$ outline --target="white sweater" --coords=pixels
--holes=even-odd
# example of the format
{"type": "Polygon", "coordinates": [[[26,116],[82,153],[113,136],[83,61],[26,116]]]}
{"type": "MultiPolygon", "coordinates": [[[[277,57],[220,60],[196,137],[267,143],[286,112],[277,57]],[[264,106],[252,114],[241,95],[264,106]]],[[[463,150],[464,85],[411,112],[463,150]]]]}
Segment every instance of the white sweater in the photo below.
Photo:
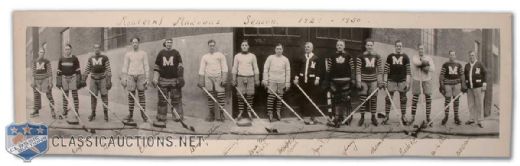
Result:
{"type": "Polygon", "coordinates": [[[146,78],[149,78],[149,68],[148,57],[147,53],[141,50],[135,51],[131,51],[127,52],[124,56],[124,61],[122,71],[123,74],[134,75],[138,75],[145,74],[146,78]]]}
{"type": "Polygon", "coordinates": [[[418,55],[412,57],[412,77],[414,80],[421,81],[428,81],[432,79],[433,72],[435,71],[435,65],[433,60],[430,56],[426,55],[424,55],[421,57],[418,55]],[[421,58],[429,63],[429,68],[428,72],[423,72],[420,68],[419,66],[422,64],[421,59],[421,58]]]}

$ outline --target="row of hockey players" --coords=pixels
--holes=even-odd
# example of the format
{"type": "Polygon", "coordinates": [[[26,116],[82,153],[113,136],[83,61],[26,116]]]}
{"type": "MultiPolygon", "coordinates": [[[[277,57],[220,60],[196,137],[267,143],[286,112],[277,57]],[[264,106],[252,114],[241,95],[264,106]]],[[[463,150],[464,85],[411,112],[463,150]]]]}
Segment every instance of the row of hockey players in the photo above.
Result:
{"type": "MultiPolygon", "coordinates": [[[[321,112],[314,102],[320,88],[324,87],[332,93],[334,110],[333,125],[337,127],[342,124],[351,124],[353,112],[351,104],[351,90],[358,89],[361,100],[359,125],[363,125],[365,112],[370,112],[372,125],[379,125],[376,116],[376,92],[381,89],[387,92],[385,108],[386,116],[382,123],[387,124],[391,107],[395,106],[389,97],[397,92],[400,98],[402,124],[410,124],[414,121],[420,94],[424,94],[426,102],[426,119],[430,123],[432,84],[432,77],[435,66],[431,57],[423,54],[423,45],[418,45],[419,54],[411,59],[402,51],[402,41],[395,41],[395,53],[388,55],[384,65],[381,57],[373,50],[374,42],[370,40],[365,41],[366,51],[355,57],[345,52],[345,42],[340,40],[336,43],[337,53],[322,59],[313,53],[313,44],[309,42],[305,43],[305,55],[297,61],[301,66],[292,81],[309,102],[300,102],[300,114],[311,118],[306,124],[316,124],[313,111],[321,112]],[[412,118],[409,122],[406,118],[406,93],[412,88],[412,118]]],[[[284,94],[291,86],[291,66],[287,57],[283,55],[283,45],[279,44],[275,45],[275,54],[269,56],[264,64],[263,79],[259,80],[259,71],[255,54],[249,52],[249,43],[244,40],[241,44],[241,52],[234,56],[232,71],[232,84],[240,95],[238,102],[239,118],[246,112],[249,119],[253,110],[249,108],[254,99],[255,87],[261,84],[268,89],[267,110],[269,120],[280,120],[284,94]]],[[[69,91],[72,93],[75,115],[67,120],[70,124],[78,124],[78,90],[86,86],[86,81],[90,75],[89,92],[91,96],[91,113],[88,118],[91,122],[96,116],[97,99],[102,101],[105,121],[108,121],[108,92],[112,86],[110,62],[108,57],[101,54],[99,45],[94,45],[94,55],[89,57],[86,69],[82,75],[78,58],[71,54],[72,46],[68,43],[65,47],[65,55],[59,59],[56,77],[56,86],[63,95],[63,113],[59,117],[68,115],[69,91]]],[[[486,86],[485,77],[486,70],[473,51],[469,51],[470,61],[463,69],[461,64],[455,61],[455,51],[449,51],[450,60],[443,64],[439,80],[440,84],[439,90],[445,97],[445,114],[442,124],[448,121],[448,105],[454,103],[454,122],[459,125],[458,109],[461,92],[467,92],[471,118],[466,124],[476,123],[481,127],[482,102],[480,97],[486,86]]],[[[165,127],[168,104],[173,109],[176,121],[183,120],[182,96],[181,89],[184,85],[182,59],[178,51],[172,48],[172,39],[166,39],[163,44],[165,48],[158,53],[153,69],[152,86],[158,89],[158,109],[154,126],[165,127]]],[[[224,55],[217,51],[215,40],[208,41],[209,53],[205,54],[200,61],[198,86],[203,89],[208,97],[209,115],[207,121],[224,121],[225,91],[228,69],[224,55]]],[[[131,38],[132,50],[124,55],[121,83],[128,93],[129,114],[123,121],[129,124],[134,123],[133,114],[136,104],[143,121],[147,121],[145,92],[150,76],[147,53],[139,49],[139,38],[131,38]]],[[[46,94],[50,102],[52,118],[57,117],[52,96],[52,70],[50,62],[44,58],[45,50],[40,48],[38,59],[34,60],[33,67],[34,111],[32,115],[37,116],[41,107],[41,95],[46,94]]]]}

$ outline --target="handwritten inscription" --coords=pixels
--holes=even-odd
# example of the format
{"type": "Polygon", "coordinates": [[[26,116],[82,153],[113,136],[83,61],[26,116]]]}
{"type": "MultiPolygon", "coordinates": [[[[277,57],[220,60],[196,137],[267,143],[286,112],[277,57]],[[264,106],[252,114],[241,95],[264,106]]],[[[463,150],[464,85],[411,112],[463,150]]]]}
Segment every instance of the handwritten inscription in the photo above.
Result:
{"type": "Polygon", "coordinates": [[[412,139],[406,142],[404,146],[404,147],[399,148],[399,151],[400,155],[404,155],[418,142],[415,138],[413,139],[412,139]]]}
{"type": "Polygon", "coordinates": [[[361,22],[361,18],[353,17],[344,17],[340,19],[340,22],[347,24],[361,23],[359,22],[361,22]]]}
{"type": "Polygon", "coordinates": [[[286,140],[281,147],[277,150],[279,154],[281,154],[285,152],[289,153],[293,151],[292,150],[297,144],[295,137],[293,137],[291,138],[286,140]]]}
{"type": "Polygon", "coordinates": [[[349,151],[353,151],[357,152],[358,151],[358,147],[357,147],[355,139],[351,141],[348,145],[344,146],[344,152],[343,152],[345,156],[349,156],[349,151]]]}
{"type": "Polygon", "coordinates": [[[257,155],[261,154],[261,153],[269,144],[266,140],[268,136],[267,134],[265,137],[257,139],[257,143],[259,143],[253,147],[253,148],[248,151],[249,153],[249,155],[257,155]]]}
{"type": "Polygon", "coordinates": [[[231,142],[231,144],[226,147],[223,152],[223,155],[228,155],[238,144],[240,140],[240,137],[239,137],[234,140],[236,141],[231,142]]]}
{"type": "Polygon", "coordinates": [[[390,132],[386,133],[385,133],[381,139],[372,147],[371,146],[371,150],[370,153],[373,154],[378,150],[381,145],[389,135],[390,132]]]}
{"type": "Polygon", "coordinates": [[[317,25],[325,23],[331,23],[348,24],[352,24],[361,23],[362,21],[362,19],[357,17],[349,17],[335,18],[331,18],[313,17],[302,17],[298,19],[297,18],[297,23],[300,24],[313,25],[317,25]]]}
{"type": "Polygon", "coordinates": [[[160,17],[152,17],[148,18],[124,16],[115,24],[119,26],[130,27],[153,27],[164,26],[181,27],[185,27],[208,26],[216,26],[222,24],[222,22],[220,19],[202,18],[190,18],[181,16],[181,17],[170,18],[160,17]]]}
{"type": "Polygon", "coordinates": [[[123,16],[117,25],[122,26],[161,26],[163,23],[164,19],[163,17],[145,18],[130,18],[126,16],[123,16]]]}
{"type": "Polygon", "coordinates": [[[447,137],[443,136],[441,136],[437,143],[437,144],[434,149],[434,150],[429,153],[433,156],[435,156],[437,152],[437,151],[446,140],[447,137]]]}
{"type": "Polygon", "coordinates": [[[178,17],[172,24],[172,26],[176,27],[179,26],[212,26],[219,25],[221,24],[221,20],[217,19],[197,19],[182,17],[178,17]]]}
{"type": "MultiPolygon", "coordinates": [[[[213,26],[224,25],[223,19],[219,18],[207,18],[187,17],[183,16],[175,17],[166,17],[162,16],[152,17],[142,17],[122,16],[116,23],[117,26],[130,27],[187,27],[213,26]]],[[[325,23],[330,23],[342,25],[347,24],[355,24],[363,22],[362,18],[354,17],[349,17],[331,18],[315,16],[313,17],[299,17],[292,21],[287,22],[290,23],[296,23],[302,25],[317,25],[325,23]]],[[[245,26],[277,26],[282,22],[277,18],[266,17],[251,15],[247,15],[243,19],[225,20],[230,24],[237,23],[241,24],[245,26]]]]}
{"type": "Polygon", "coordinates": [[[320,24],[322,22],[322,18],[316,17],[301,17],[303,18],[299,18],[297,22],[301,24],[320,24]]]}
{"type": "Polygon", "coordinates": [[[278,24],[278,20],[273,18],[260,18],[254,17],[248,14],[243,22],[244,25],[276,25],[278,24]]]}
{"type": "Polygon", "coordinates": [[[468,139],[470,138],[466,139],[456,152],[457,157],[458,156],[462,156],[461,155],[465,150],[467,146],[467,143],[468,145],[470,139],[468,139]]]}

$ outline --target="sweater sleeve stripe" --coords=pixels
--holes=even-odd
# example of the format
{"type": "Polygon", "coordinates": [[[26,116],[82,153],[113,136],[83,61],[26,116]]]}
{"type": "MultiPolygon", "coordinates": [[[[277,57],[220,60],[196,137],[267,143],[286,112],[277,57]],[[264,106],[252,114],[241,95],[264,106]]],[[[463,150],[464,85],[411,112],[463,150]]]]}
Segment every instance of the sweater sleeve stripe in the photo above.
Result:
{"type": "Polygon", "coordinates": [[[105,66],[105,74],[110,77],[111,75],[111,67],[110,62],[111,61],[107,60],[105,66]]]}
{"type": "Polygon", "coordinates": [[[92,66],[91,59],[89,59],[87,63],[87,67],[85,69],[85,73],[84,74],[88,76],[90,74],[92,66]]]}

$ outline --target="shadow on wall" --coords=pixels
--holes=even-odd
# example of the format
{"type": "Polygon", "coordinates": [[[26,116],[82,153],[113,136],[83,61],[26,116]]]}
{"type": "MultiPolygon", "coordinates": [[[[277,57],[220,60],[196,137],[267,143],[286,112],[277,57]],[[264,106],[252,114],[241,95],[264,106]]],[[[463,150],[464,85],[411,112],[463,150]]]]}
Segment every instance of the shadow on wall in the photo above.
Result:
{"type": "MultiPolygon", "coordinates": [[[[201,57],[208,52],[207,45],[207,40],[214,39],[217,43],[218,50],[226,56],[228,63],[228,67],[231,68],[232,62],[233,38],[233,33],[215,33],[213,34],[206,34],[173,38],[173,48],[179,51],[183,59],[184,70],[184,75],[186,84],[182,91],[185,116],[204,117],[208,114],[207,99],[203,91],[197,87],[198,79],[198,70],[201,57]]],[[[108,56],[110,60],[112,71],[112,78],[113,86],[109,93],[109,101],[127,105],[128,101],[127,95],[120,83],[119,77],[121,73],[123,62],[123,58],[126,51],[130,50],[129,46],[105,51],[103,54],[108,56]]],[[[150,78],[151,80],[155,59],[158,53],[164,47],[162,46],[163,40],[140,43],[141,49],[148,53],[148,57],[150,70],[150,78]]],[[[146,94],[146,107],[148,111],[157,111],[158,91],[149,84],[146,94]]],[[[92,56],[92,52],[87,54],[77,55],[81,65],[82,73],[84,73],[88,57],[92,56]]],[[[57,66],[57,61],[52,61],[53,73],[55,78],[57,66]]],[[[228,102],[226,109],[231,110],[231,92],[228,95],[228,102]]],[[[85,96],[89,95],[88,91],[84,90],[80,90],[79,94],[85,96]]],[[[80,101],[84,104],[89,104],[87,98],[80,101]]],[[[28,78],[31,78],[31,71],[27,70],[28,78]]],[[[117,110],[120,111],[128,111],[126,110],[117,110]]]]}

